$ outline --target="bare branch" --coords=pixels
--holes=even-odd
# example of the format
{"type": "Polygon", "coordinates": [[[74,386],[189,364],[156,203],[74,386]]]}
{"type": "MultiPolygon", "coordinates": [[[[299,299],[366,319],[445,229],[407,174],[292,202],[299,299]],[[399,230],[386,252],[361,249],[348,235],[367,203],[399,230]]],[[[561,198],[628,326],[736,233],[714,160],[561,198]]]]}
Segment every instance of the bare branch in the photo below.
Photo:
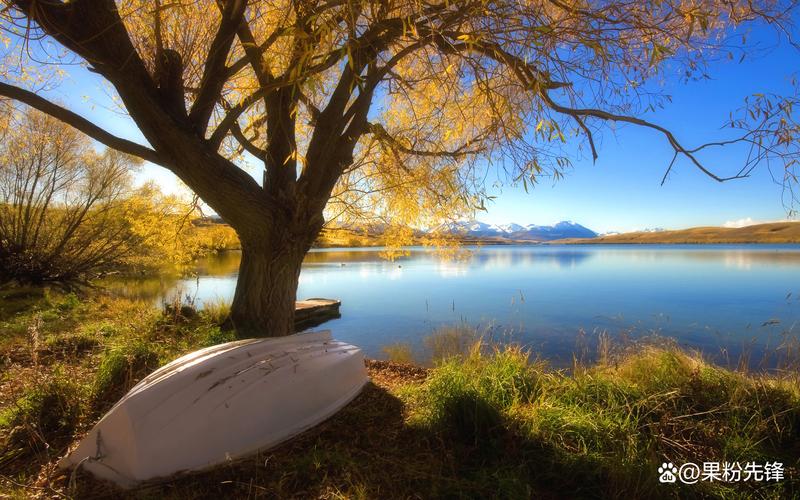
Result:
{"type": "Polygon", "coordinates": [[[0,81],[0,95],[17,100],[66,123],[101,143],[113,149],[145,160],[158,165],[167,166],[156,151],[141,145],[114,135],[77,114],[67,109],[57,105],[29,91],[4,83],[0,81]]]}
{"type": "MultiPolygon", "coordinates": [[[[723,182],[739,178],[746,177],[743,175],[737,175],[726,177],[721,177],[706,168],[697,158],[690,149],[684,148],[671,131],[661,126],[640,118],[616,114],[597,109],[587,108],[571,108],[557,104],[549,95],[546,91],[541,91],[540,95],[550,108],[560,113],[579,118],[584,117],[593,117],[609,121],[622,122],[630,123],[655,130],[663,134],[677,154],[682,155],[687,158],[700,170],[709,177],[719,182],[723,182]]],[[[674,157],[670,167],[674,164],[675,159],[674,157]]]]}
{"type": "Polygon", "coordinates": [[[485,148],[468,149],[470,144],[466,143],[456,149],[448,151],[432,151],[420,150],[408,147],[403,144],[389,133],[381,124],[373,123],[367,123],[367,130],[381,140],[389,144],[394,149],[396,149],[405,154],[414,156],[427,157],[445,157],[458,159],[473,155],[479,154],[485,150],[485,148]]]}

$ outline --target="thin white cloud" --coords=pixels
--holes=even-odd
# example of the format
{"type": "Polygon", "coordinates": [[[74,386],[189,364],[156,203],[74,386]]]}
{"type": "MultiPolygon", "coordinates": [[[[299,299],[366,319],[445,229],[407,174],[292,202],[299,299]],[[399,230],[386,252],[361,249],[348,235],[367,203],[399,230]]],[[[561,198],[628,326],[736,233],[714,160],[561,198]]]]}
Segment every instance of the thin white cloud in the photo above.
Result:
{"type": "Polygon", "coordinates": [[[723,227],[730,228],[739,228],[749,226],[757,223],[750,216],[745,218],[735,220],[727,221],[723,224],[723,227]]]}
{"type": "Polygon", "coordinates": [[[798,222],[790,219],[774,220],[755,220],[751,217],[747,217],[739,219],[735,220],[727,221],[723,224],[723,227],[730,228],[740,228],[744,227],[758,224],[762,224],[782,222],[798,222]]]}

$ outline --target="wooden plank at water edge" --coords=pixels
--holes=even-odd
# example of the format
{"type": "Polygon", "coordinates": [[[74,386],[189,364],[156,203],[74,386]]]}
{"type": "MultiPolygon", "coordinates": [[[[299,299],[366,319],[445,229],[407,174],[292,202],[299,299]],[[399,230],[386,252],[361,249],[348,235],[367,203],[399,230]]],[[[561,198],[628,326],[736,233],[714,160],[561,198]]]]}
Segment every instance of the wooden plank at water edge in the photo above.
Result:
{"type": "Polygon", "coordinates": [[[329,320],[341,317],[339,310],[341,303],[339,300],[319,298],[309,298],[304,300],[296,302],[295,317],[295,331],[299,332],[305,329],[317,326],[329,320]]]}

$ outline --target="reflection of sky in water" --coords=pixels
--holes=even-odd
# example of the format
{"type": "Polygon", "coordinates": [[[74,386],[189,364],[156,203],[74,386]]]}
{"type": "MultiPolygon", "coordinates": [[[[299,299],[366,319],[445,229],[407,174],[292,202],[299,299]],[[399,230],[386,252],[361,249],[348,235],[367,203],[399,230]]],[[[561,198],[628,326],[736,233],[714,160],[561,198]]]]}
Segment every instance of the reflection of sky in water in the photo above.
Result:
{"type": "MultiPolygon", "coordinates": [[[[360,344],[370,356],[381,356],[381,346],[395,342],[409,342],[419,350],[423,339],[439,325],[461,322],[492,324],[495,331],[511,331],[514,339],[529,345],[547,357],[565,360],[574,349],[577,330],[607,329],[613,334],[632,328],[638,334],[654,331],[677,338],[683,343],[712,352],[727,344],[733,352],[746,341],[774,344],[781,331],[791,329],[800,318],[800,246],[783,245],[563,246],[497,246],[473,248],[469,257],[444,261],[434,250],[415,248],[410,255],[391,262],[379,259],[377,249],[327,249],[310,252],[301,274],[298,297],[326,297],[342,299],[342,318],[325,324],[338,338],[360,344]],[[780,325],[761,327],[769,319],[780,319],[780,325]]],[[[203,263],[199,280],[184,280],[178,284],[162,283],[160,290],[180,288],[202,300],[233,297],[238,256],[228,255],[203,263]]]]}

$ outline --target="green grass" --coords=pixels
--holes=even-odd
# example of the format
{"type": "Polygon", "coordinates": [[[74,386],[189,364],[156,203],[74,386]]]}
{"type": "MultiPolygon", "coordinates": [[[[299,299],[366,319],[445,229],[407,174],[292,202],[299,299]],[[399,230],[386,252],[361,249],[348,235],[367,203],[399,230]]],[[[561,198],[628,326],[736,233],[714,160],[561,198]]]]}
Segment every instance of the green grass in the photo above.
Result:
{"type": "Polygon", "coordinates": [[[69,356],[78,356],[98,348],[101,344],[101,340],[93,333],[85,331],[79,331],[58,335],[53,335],[46,337],[43,343],[47,351],[58,355],[62,357],[69,356]]]}
{"type": "MultiPolygon", "coordinates": [[[[435,353],[428,369],[374,362],[369,365],[373,379],[363,395],[328,422],[278,448],[246,460],[139,491],[134,496],[182,498],[240,496],[350,498],[432,498],[623,497],[797,498],[800,494],[800,374],[795,370],[782,371],[780,376],[738,372],[717,367],[699,356],[668,344],[605,350],[601,363],[557,371],[519,347],[487,345],[479,341],[480,333],[462,325],[436,332],[425,343],[435,353]],[[787,479],[780,483],[730,485],[704,482],[690,487],[658,484],[656,469],[663,462],[781,461],[787,467],[787,479]]],[[[78,492],[68,492],[66,477],[55,472],[52,464],[126,391],[158,366],[194,349],[234,339],[216,324],[225,306],[185,316],[165,313],[147,304],[101,295],[79,297],[49,292],[32,301],[28,293],[20,296],[27,304],[1,316],[0,385],[0,488],[24,498],[43,484],[57,493],[83,496],[118,494],[82,475],[78,492]]],[[[385,350],[391,358],[408,364],[413,353],[409,344],[398,344],[385,350]]]]}
{"type": "Polygon", "coordinates": [[[422,340],[429,354],[429,358],[428,362],[431,364],[453,357],[462,356],[468,352],[480,337],[480,335],[475,328],[469,325],[459,323],[455,325],[442,327],[422,340]]]}
{"type": "MultiPolygon", "coordinates": [[[[477,346],[465,357],[448,359],[433,369],[424,386],[412,385],[403,393],[414,409],[411,423],[478,449],[483,465],[489,469],[506,471],[510,485],[528,484],[536,489],[551,483],[583,495],[608,497],[623,495],[654,498],[666,494],[665,486],[657,482],[656,468],[663,462],[781,461],[789,467],[800,465],[800,388],[796,380],[744,375],[712,366],[699,357],[676,349],[647,348],[629,353],[611,365],[597,365],[571,374],[547,369],[544,363],[530,363],[525,352],[513,347],[487,352],[477,346]],[[517,454],[509,456],[509,441],[517,454]]],[[[736,497],[738,490],[727,484],[703,482],[693,486],[674,486],[674,490],[690,496],[736,497]]],[[[759,497],[788,498],[798,494],[800,483],[797,477],[791,482],[756,485],[759,497]]]]}
{"type": "Polygon", "coordinates": [[[218,298],[217,299],[204,301],[200,314],[203,316],[204,320],[211,324],[220,325],[229,317],[231,302],[218,298]]]}
{"type": "Polygon", "coordinates": [[[199,327],[194,331],[195,341],[198,348],[207,347],[223,343],[231,342],[237,339],[234,331],[230,330],[223,330],[215,324],[206,326],[199,327]]]}
{"type": "Polygon", "coordinates": [[[481,346],[478,342],[466,357],[451,356],[443,360],[433,372],[419,394],[417,416],[424,424],[445,434],[451,434],[474,445],[493,441],[502,430],[508,409],[531,401],[540,388],[536,369],[528,363],[527,355],[515,348],[496,350],[488,356],[481,352],[481,346]]]}
{"type": "Polygon", "coordinates": [[[0,437],[2,437],[3,451],[0,455],[0,466],[11,460],[41,452],[46,452],[51,449],[57,450],[62,446],[70,442],[82,417],[83,409],[84,391],[81,386],[69,378],[60,367],[56,367],[52,374],[39,377],[35,384],[13,403],[0,413],[0,437]]]}
{"type": "Polygon", "coordinates": [[[108,350],[101,359],[92,386],[93,399],[102,405],[101,408],[107,409],[139,381],[162,364],[162,356],[157,347],[146,340],[138,339],[123,343],[108,350]]]}

